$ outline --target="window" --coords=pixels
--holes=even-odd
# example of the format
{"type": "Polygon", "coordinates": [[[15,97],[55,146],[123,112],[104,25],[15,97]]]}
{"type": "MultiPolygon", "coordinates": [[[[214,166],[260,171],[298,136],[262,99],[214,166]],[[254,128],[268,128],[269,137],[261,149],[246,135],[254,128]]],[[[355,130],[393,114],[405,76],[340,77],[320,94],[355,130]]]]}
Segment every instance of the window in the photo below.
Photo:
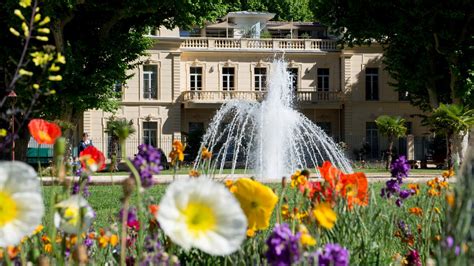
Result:
{"type": "Polygon", "coordinates": [[[157,147],[157,122],[143,122],[143,143],[146,144],[153,145],[151,146],[157,147]]]}
{"type": "Polygon", "coordinates": [[[120,81],[116,81],[118,82],[115,82],[114,87],[114,91],[117,93],[122,94],[123,85],[120,81]]]}
{"type": "Polygon", "coordinates": [[[256,67],[254,70],[254,74],[255,90],[257,91],[261,91],[265,90],[266,84],[266,78],[267,70],[266,68],[256,67]]]}
{"type": "Polygon", "coordinates": [[[399,101],[409,101],[409,93],[406,91],[398,91],[399,101]]]}
{"type": "Polygon", "coordinates": [[[379,95],[378,68],[366,68],[366,96],[366,100],[379,100],[379,95]]]}
{"type": "Polygon", "coordinates": [[[234,85],[235,79],[235,68],[233,67],[223,67],[222,70],[222,84],[223,90],[233,90],[235,89],[234,85]]]}
{"type": "Polygon", "coordinates": [[[146,99],[157,99],[157,75],[158,69],[157,65],[144,65],[143,68],[143,86],[144,96],[142,96],[146,99]]]}
{"type": "Polygon", "coordinates": [[[298,87],[298,68],[287,68],[287,72],[289,73],[291,88],[295,90],[296,91],[298,87]]]}
{"type": "Polygon", "coordinates": [[[378,130],[377,126],[375,122],[366,122],[366,141],[368,145],[369,149],[367,152],[368,152],[368,157],[372,159],[378,159],[379,155],[379,147],[378,130]]]}
{"type": "Polygon", "coordinates": [[[317,71],[317,90],[320,91],[329,91],[329,69],[327,68],[318,68],[317,71]]]}
{"type": "Polygon", "coordinates": [[[202,90],[202,67],[190,67],[190,90],[202,90]]]}

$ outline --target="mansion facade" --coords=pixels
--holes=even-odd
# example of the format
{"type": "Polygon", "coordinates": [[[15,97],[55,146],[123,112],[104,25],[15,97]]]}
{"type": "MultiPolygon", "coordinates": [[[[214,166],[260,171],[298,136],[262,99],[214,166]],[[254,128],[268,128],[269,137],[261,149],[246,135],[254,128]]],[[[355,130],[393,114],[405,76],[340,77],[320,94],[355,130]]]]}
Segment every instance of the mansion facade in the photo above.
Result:
{"type": "MultiPolygon", "coordinates": [[[[409,96],[398,93],[389,84],[391,80],[382,63],[382,49],[378,46],[346,48],[342,49],[337,45],[337,39],[327,35],[326,28],[317,23],[297,22],[277,22],[269,21],[275,14],[243,11],[230,13],[218,22],[188,31],[160,28],[148,35],[155,43],[140,60],[142,64],[127,73],[134,75],[124,85],[116,87],[122,94],[120,108],[115,115],[133,121],[136,131],[127,142],[127,152],[130,156],[136,153],[136,146],[141,143],[148,143],[161,148],[168,154],[173,139],[185,140],[191,132],[206,129],[216,111],[224,103],[232,99],[259,101],[265,97],[267,76],[271,70],[270,65],[274,58],[284,58],[288,63],[288,71],[292,78],[295,95],[295,108],[323,129],[338,142],[342,141],[347,144],[347,155],[354,158],[380,159],[387,146],[386,141],[378,131],[374,121],[380,115],[402,116],[407,122],[409,137],[398,142],[395,146],[399,153],[407,154],[413,159],[422,160],[428,151],[424,141],[417,141],[430,133],[415,115],[421,112],[409,104],[409,96]]],[[[108,151],[109,137],[105,131],[107,122],[113,114],[98,110],[90,110],[84,113],[81,130],[88,133],[97,147],[103,151],[108,151]]]]}

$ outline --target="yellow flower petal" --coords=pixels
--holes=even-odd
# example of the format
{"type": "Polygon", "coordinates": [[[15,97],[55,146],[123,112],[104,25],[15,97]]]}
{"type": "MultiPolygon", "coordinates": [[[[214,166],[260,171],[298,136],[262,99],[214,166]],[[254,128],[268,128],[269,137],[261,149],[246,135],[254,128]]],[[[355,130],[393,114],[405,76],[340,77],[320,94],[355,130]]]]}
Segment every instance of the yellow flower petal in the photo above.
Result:
{"type": "Polygon", "coordinates": [[[48,37],[44,36],[36,36],[35,38],[40,41],[48,42],[47,41],[49,40],[48,37]]]}
{"type": "Polygon", "coordinates": [[[39,27],[38,32],[45,34],[49,34],[50,33],[50,29],[48,28],[40,28],[39,27]]]}
{"type": "Polygon", "coordinates": [[[62,76],[61,75],[58,75],[54,76],[50,76],[47,78],[51,81],[60,81],[62,80],[62,76]]]}
{"type": "Polygon", "coordinates": [[[19,5],[23,7],[24,8],[31,6],[31,0],[20,0],[19,3],[19,5]]]}
{"type": "Polygon", "coordinates": [[[19,9],[15,9],[14,12],[14,14],[18,17],[23,20],[25,20],[24,16],[23,15],[19,9]]]}
{"type": "Polygon", "coordinates": [[[50,18],[51,17],[47,16],[37,25],[42,26],[50,22],[50,18]]]}
{"type": "Polygon", "coordinates": [[[337,216],[328,203],[322,203],[318,205],[317,205],[316,209],[313,212],[313,214],[316,219],[321,226],[327,229],[332,229],[337,219],[337,216]]]}
{"type": "Polygon", "coordinates": [[[22,76],[32,76],[33,74],[33,72],[25,70],[26,69],[20,69],[19,71],[19,75],[22,76]]]}
{"type": "Polygon", "coordinates": [[[9,28],[10,31],[13,35],[18,36],[21,34],[15,29],[11,27],[12,28],[9,28]]]}
{"type": "Polygon", "coordinates": [[[237,190],[233,193],[238,200],[248,220],[249,228],[253,228],[259,230],[268,228],[272,212],[278,200],[278,198],[270,188],[256,181],[246,178],[241,178],[236,181],[234,186],[237,190]]]}

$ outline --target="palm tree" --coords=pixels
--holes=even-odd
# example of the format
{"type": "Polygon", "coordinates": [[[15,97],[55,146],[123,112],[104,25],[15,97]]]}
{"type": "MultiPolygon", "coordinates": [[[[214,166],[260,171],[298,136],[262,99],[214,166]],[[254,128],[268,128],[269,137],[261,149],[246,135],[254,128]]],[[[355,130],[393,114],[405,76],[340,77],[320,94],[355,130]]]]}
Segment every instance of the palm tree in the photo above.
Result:
{"type": "Polygon", "coordinates": [[[389,144],[387,151],[386,169],[388,169],[391,163],[392,157],[392,152],[394,140],[399,138],[405,136],[407,129],[405,125],[405,120],[400,117],[394,117],[383,115],[376,118],[375,122],[381,134],[387,136],[389,144]]]}
{"type": "Polygon", "coordinates": [[[107,127],[105,131],[106,133],[110,134],[111,138],[110,146],[111,158],[111,164],[110,169],[113,171],[117,170],[117,165],[119,161],[118,157],[119,147],[119,143],[121,148],[122,154],[121,158],[125,156],[125,141],[127,137],[131,134],[135,133],[135,129],[133,126],[132,120],[128,121],[124,118],[117,118],[113,116],[107,121],[107,127]]]}
{"type": "Polygon", "coordinates": [[[446,137],[447,145],[447,159],[448,169],[452,168],[454,164],[453,155],[452,153],[454,144],[454,138],[457,136],[465,136],[474,124],[474,110],[470,109],[458,104],[441,104],[438,108],[434,110],[431,116],[426,119],[428,123],[436,133],[444,135],[446,137]]]}

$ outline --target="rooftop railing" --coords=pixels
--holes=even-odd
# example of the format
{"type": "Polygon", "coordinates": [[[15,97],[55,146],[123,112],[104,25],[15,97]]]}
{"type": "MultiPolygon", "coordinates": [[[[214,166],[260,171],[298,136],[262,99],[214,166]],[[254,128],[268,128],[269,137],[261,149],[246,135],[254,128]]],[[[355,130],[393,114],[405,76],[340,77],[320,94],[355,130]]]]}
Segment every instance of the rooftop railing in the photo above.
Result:
{"type": "Polygon", "coordinates": [[[315,39],[250,39],[218,38],[196,37],[181,38],[185,41],[181,45],[180,49],[198,50],[247,50],[270,51],[338,51],[337,43],[335,40],[315,39]]]}

